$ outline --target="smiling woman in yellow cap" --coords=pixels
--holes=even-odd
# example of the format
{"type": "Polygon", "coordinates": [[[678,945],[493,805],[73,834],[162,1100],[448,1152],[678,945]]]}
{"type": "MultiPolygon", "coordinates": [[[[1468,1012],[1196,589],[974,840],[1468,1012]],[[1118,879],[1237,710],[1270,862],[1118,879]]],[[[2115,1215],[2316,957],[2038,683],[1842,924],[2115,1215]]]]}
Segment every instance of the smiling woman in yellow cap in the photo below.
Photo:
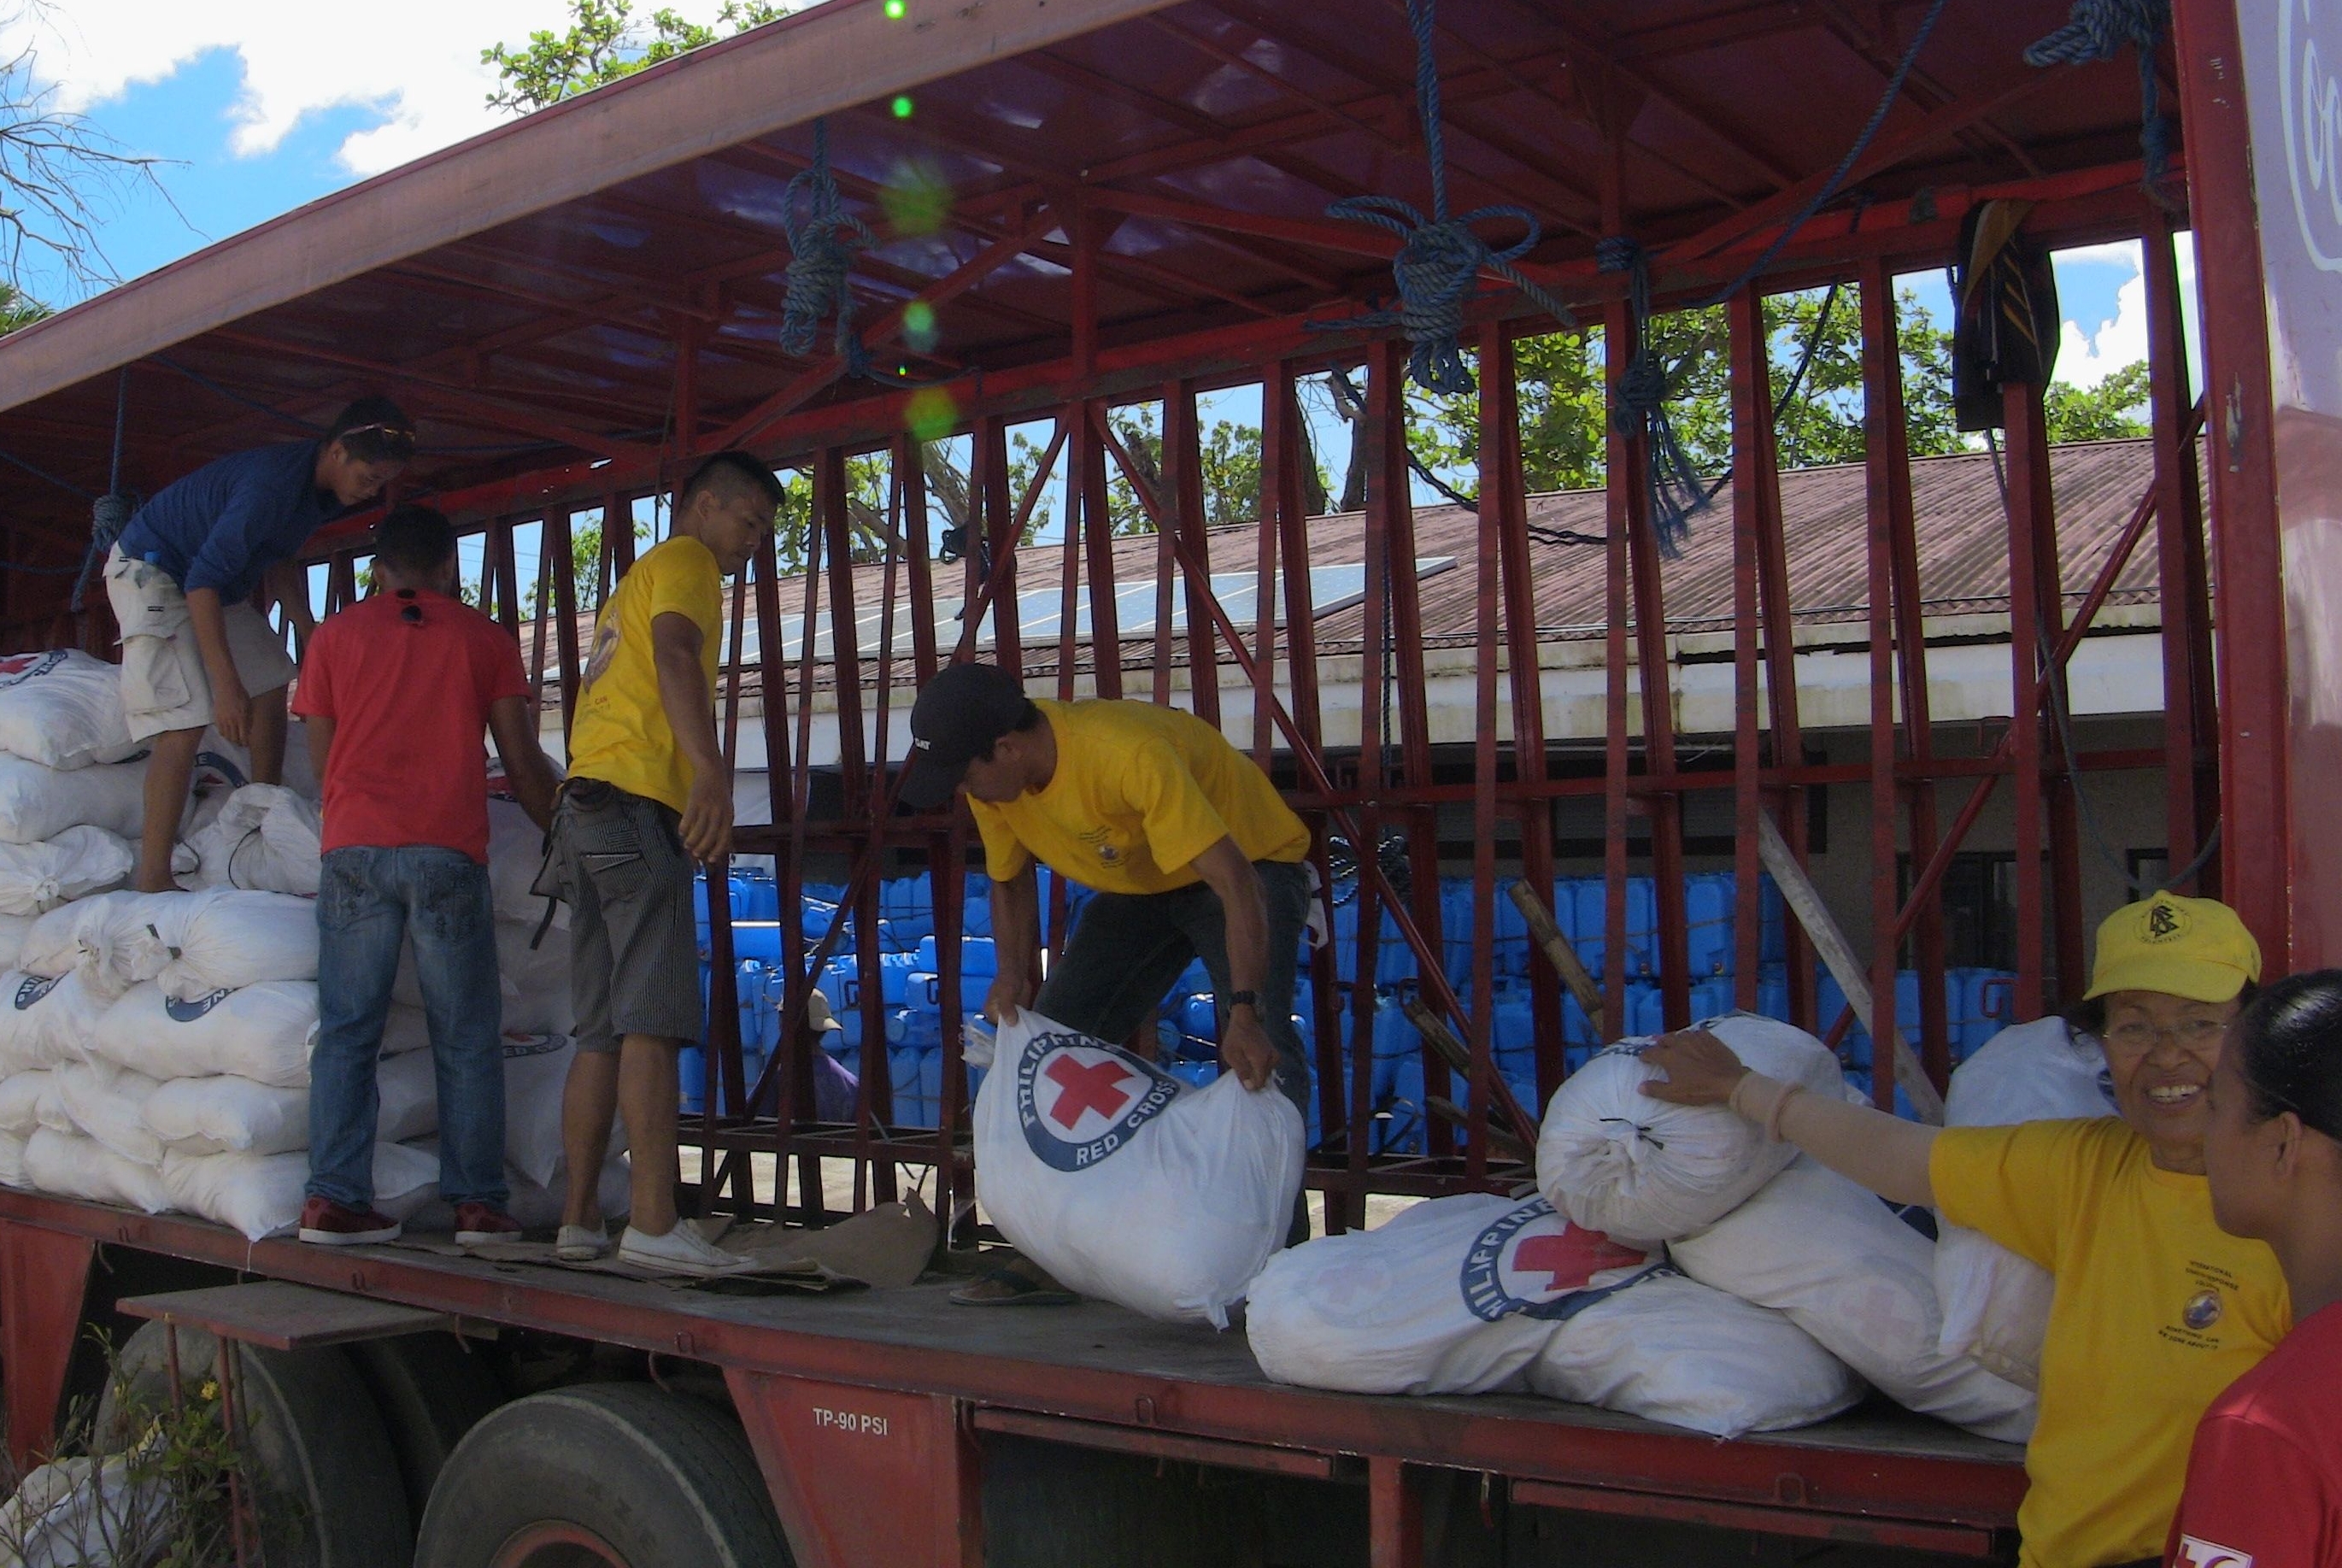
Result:
{"type": "Polygon", "coordinates": [[[2181,1489],[2191,1433],[2210,1402],[2268,1353],[2290,1325],[2290,1305],[2277,1259],[2266,1243],[2226,1234],[2215,1223],[2205,1173],[2208,1089],[2227,1030],[2260,980],[2261,953],[2234,912],[2217,902],[2160,893],[2118,910],[2100,926],[2093,983],[2070,1021],[2104,1050],[2119,1116],[2000,1127],[1933,1128],[1824,1097],[1750,1072],[1716,1038],[1697,1030],[1658,1041],[1644,1055],[1667,1075],[1644,1091],[1674,1103],[1726,1104],[1892,1202],[1924,1204],[2049,1269],[2057,1282],[2040,1372],[2040,1416],[2027,1456],[2031,1488],[2019,1513],[2024,1568],[2097,1568],[2159,1561],[2181,1489]]]}

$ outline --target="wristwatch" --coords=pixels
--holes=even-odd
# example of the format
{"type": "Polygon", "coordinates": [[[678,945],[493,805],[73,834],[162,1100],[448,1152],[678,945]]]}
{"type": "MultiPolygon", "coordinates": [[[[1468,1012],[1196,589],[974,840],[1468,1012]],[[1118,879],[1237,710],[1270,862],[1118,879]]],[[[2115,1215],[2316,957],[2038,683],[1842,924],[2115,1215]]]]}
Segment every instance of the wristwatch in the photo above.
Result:
{"type": "Polygon", "coordinates": [[[1230,993],[1226,999],[1226,1007],[1231,1011],[1239,1006],[1248,1007],[1258,1013],[1258,1003],[1256,994],[1249,989],[1230,993]]]}

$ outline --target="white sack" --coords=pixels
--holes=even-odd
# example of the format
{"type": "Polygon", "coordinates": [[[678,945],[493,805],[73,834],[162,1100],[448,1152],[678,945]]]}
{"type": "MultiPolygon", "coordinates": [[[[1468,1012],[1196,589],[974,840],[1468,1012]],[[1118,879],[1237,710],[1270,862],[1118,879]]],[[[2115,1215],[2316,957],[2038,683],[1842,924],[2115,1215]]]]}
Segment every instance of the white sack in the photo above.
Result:
{"type": "Polygon", "coordinates": [[[135,981],[159,980],[165,994],[176,1001],[192,1001],[216,990],[235,990],[273,981],[314,981],[317,975],[318,937],[315,902],[281,894],[221,888],[192,893],[155,894],[144,903],[139,929],[127,934],[128,977],[135,981]]]}
{"type": "Polygon", "coordinates": [[[385,1058],[427,1049],[430,1044],[427,1018],[419,1007],[405,1005],[395,1001],[386,1012],[379,1054],[385,1058]]]}
{"type": "MultiPolygon", "coordinates": [[[[147,1126],[167,1148],[190,1155],[235,1152],[269,1154],[306,1149],[309,1140],[307,1089],[271,1085],[232,1075],[216,1074],[163,1082],[145,1102],[141,1114],[147,1126]]],[[[8,1085],[0,1082],[0,1107],[5,1107],[8,1085]]]]}
{"type": "MultiPolygon", "coordinates": [[[[2094,1118],[2117,1114],[2103,1053],[2097,1043],[2054,1016],[2002,1030],[1954,1072],[1947,1097],[1946,1125],[2012,1125],[2032,1121],[2094,1118]]],[[[1967,1355],[2017,1386],[2036,1390],[2054,1285],[2048,1271],[1965,1227],[1943,1224],[1933,1266],[1944,1318],[1940,1347],[1946,1354],[1967,1355]]]]}
{"type": "MultiPolygon", "coordinates": [[[[1675,1105],[1641,1094],[1641,1085],[1660,1074],[1641,1059],[1651,1040],[1636,1037],[1611,1045],[1565,1080],[1546,1107],[1536,1156],[1539,1190],[1557,1211],[1586,1228],[1648,1243],[1669,1242],[1717,1221],[1765,1184],[1796,1154],[1793,1146],[1777,1144],[1726,1107],[1675,1105]]],[[[1787,1024],[1746,1014],[1733,1014],[1701,1024],[1756,1072],[1835,1096],[1842,1093],[1838,1062],[1817,1039],[1787,1024]]]]}
{"type": "Polygon", "coordinates": [[[154,1078],[101,1061],[75,1063],[55,1070],[53,1080],[56,1098],[75,1127],[121,1156],[141,1165],[159,1166],[164,1154],[162,1143],[142,1116],[145,1103],[161,1085],[154,1078]]]}
{"type": "Polygon", "coordinates": [[[37,920],[36,916],[9,914],[0,915],[0,970],[20,967],[23,945],[37,920]]]}
{"type": "Polygon", "coordinates": [[[47,1070],[36,1070],[14,1073],[0,1080],[0,1133],[26,1136],[38,1125],[38,1112],[43,1095],[48,1092],[52,1075],[47,1070]]]}
{"type": "Polygon", "coordinates": [[[1288,1227],[1300,1177],[1304,1127],[1293,1104],[1273,1088],[1253,1094],[1231,1073],[1198,1091],[1118,1047],[1076,1034],[1028,1010],[997,1032],[996,1062],[976,1099],[974,1122],[979,1200],[1005,1237],[1070,1289],[1158,1319],[1226,1324],[1226,1311],[1279,1248],[1288,1227]]]}
{"type": "MultiPolygon", "coordinates": [[[[549,1185],[562,1164],[562,1101],[568,1073],[576,1054],[574,1040],[565,1035],[527,1034],[506,1031],[503,1037],[505,1081],[505,1153],[506,1163],[536,1185],[549,1185]]],[[[614,1133],[616,1146],[624,1147],[623,1125],[614,1133]]]]}
{"type": "Polygon", "coordinates": [[[254,784],[235,790],[211,824],[192,841],[200,859],[199,880],[202,886],[265,891],[310,897],[318,894],[321,874],[321,814],[317,804],[285,786],[254,784]]]}
{"type": "Polygon", "coordinates": [[[30,1183],[25,1169],[25,1158],[30,1134],[0,1131],[0,1186],[20,1189],[29,1188],[30,1183]]]}
{"type": "MultiPolygon", "coordinates": [[[[544,861],[544,834],[515,802],[491,796],[487,803],[489,823],[488,865],[495,918],[525,926],[533,934],[545,912],[545,900],[531,891],[544,861]]],[[[568,907],[565,902],[555,902],[547,944],[568,928],[568,907]]]]}
{"type": "Polygon", "coordinates": [[[167,1213],[175,1203],[156,1169],[127,1160],[93,1139],[45,1127],[30,1135],[23,1160],[28,1186],[52,1195],[135,1208],[149,1213],[167,1213]]]}
{"type": "Polygon", "coordinates": [[[112,1062],[162,1080],[225,1074],[282,1087],[306,1086],[309,1057],[318,1032],[317,987],[313,981],[278,981],[205,994],[191,1002],[172,1001],[154,981],[135,985],[102,1014],[95,1029],[95,1051],[112,1062]]]}
{"type": "MultiPolygon", "coordinates": [[[[265,1155],[233,1153],[196,1156],[172,1152],[165,1154],[161,1179],[172,1200],[183,1209],[238,1231],[254,1242],[293,1231],[297,1225],[309,1174],[309,1158],[305,1152],[265,1155]]],[[[374,1152],[375,1209],[400,1221],[425,1205],[435,1194],[436,1163],[430,1156],[392,1143],[376,1143],[374,1152]]]]}
{"type": "Polygon", "coordinates": [[[56,980],[14,971],[0,974],[0,1074],[38,1070],[87,1059],[94,1049],[97,1027],[110,1002],[91,987],[84,973],[78,970],[56,980]]]}
{"type": "Polygon", "coordinates": [[[1656,1258],[1563,1221],[1541,1197],[1520,1201],[1493,1194],[1468,1194],[1416,1203],[1376,1229],[1324,1236],[1276,1254],[1246,1292],[1246,1333],[1263,1373],[1276,1382],[1355,1393],[1421,1394],[1485,1393],[1524,1388],[1529,1364],[1570,1316],[1656,1265],[1656,1258]]]}
{"type": "Polygon", "coordinates": [[[145,761],[64,771],[13,755],[0,754],[0,843],[31,844],[48,840],[74,826],[91,825],[130,838],[137,837],[143,824],[145,761]]]}
{"type": "Polygon", "coordinates": [[[19,966],[33,974],[60,977],[79,969],[95,994],[109,998],[119,995],[128,984],[128,976],[111,962],[115,950],[115,934],[121,921],[143,904],[145,896],[126,890],[96,894],[58,906],[33,921],[20,954],[19,966]]]}
{"type": "Polygon", "coordinates": [[[2036,1411],[2033,1395],[1994,1375],[1968,1358],[1945,1355],[1938,1347],[1942,1319],[1934,1287],[1932,1244],[1864,1188],[1801,1155],[1757,1194],[1709,1229],[1670,1245],[1672,1261],[1694,1280],[1781,1312],[1894,1401],[1987,1436],[2018,1443],[2029,1436],[2036,1411]]]}
{"type": "MultiPolygon", "coordinates": [[[[569,945],[567,936],[558,930],[548,931],[543,942],[532,950],[529,943],[535,934],[535,921],[525,924],[498,918],[494,924],[494,938],[498,953],[500,1028],[526,1034],[567,1034],[574,1032],[575,1014],[570,987],[569,945]]],[[[425,1004],[411,941],[404,946],[393,987],[393,1002],[398,1006],[420,1010],[425,1004]]]]}
{"type": "Polygon", "coordinates": [[[163,1440],[158,1429],[141,1441],[137,1453],[66,1457],[29,1471],[14,1495],[0,1506],[0,1568],[83,1568],[86,1565],[145,1563],[163,1558],[175,1514],[173,1483],[164,1473],[163,1440]]]}
{"type": "Polygon", "coordinates": [[[0,752],[56,768],[79,769],[93,764],[121,761],[141,750],[129,734],[121,695],[121,674],[118,666],[73,648],[0,656],[0,752]]]}
{"type": "Polygon", "coordinates": [[[65,903],[126,883],[135,867],[135,854],[123,837],[96,827],[71,827],[45,843],[25,844],[0,844],[0,914],[36,915],[65,903]]]}
{"type": "Polygon", "coordinates": [[[44,1128],[71,1136],[85,1136],[65,1107],[56,1071],[48,1071],[37,1074],[42,1085],[33,1105],[34,1130],[44,1128]]]}
{"type": "Polygon", "coordinates": [[[1864,1386],[1847,1367],[1787,1317],[1664,1269],[1634,1277],[1626,1289],[1594,1303],[1551,1336],[1526,1371],[1529,1386],[1537,1393],[1683,1426],[1723,1439],[1811,1424],[1843,1412],[1862,1398],[1864,1386]]]}

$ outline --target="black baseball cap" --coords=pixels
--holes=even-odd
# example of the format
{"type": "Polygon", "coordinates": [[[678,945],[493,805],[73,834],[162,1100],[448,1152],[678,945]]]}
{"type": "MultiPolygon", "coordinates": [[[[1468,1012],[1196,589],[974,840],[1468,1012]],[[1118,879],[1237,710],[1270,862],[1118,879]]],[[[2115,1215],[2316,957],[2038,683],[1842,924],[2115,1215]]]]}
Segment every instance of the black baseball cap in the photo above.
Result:
{"type": "Polygon", "coordinates": [[[918,694],[911,714],[912,747],[909,774],[901,790],[901,800],[915,810],[931,810],[947,802],[959,784],[970,762],[1022,723],[1031,704],[1019,680],[997,665],[962,662],[941,670],[918,694]]]}

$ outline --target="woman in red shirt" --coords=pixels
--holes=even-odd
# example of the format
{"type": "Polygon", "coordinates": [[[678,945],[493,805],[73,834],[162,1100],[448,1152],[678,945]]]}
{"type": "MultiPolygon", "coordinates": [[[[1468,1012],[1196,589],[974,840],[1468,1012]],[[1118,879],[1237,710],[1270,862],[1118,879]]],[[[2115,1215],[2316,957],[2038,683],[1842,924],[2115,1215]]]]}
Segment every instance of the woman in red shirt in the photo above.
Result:
{"type": "Polygon", "coordinates": [[[2199,1423],[2167,1556],[2171,1568],[2342,1568],[2342,1423],[2334,1403],[2342,1384],[2342,970],[2328,969],[2284,979],[2261,993],[2232,1026],[2210,1085],[2206,1163],[2215,1219],[2229,1233],[2267,1241],[2279,1261],[2291,1293],[2296,1325],[2274,1351],[2211,1404],[2199,1423]]]}

